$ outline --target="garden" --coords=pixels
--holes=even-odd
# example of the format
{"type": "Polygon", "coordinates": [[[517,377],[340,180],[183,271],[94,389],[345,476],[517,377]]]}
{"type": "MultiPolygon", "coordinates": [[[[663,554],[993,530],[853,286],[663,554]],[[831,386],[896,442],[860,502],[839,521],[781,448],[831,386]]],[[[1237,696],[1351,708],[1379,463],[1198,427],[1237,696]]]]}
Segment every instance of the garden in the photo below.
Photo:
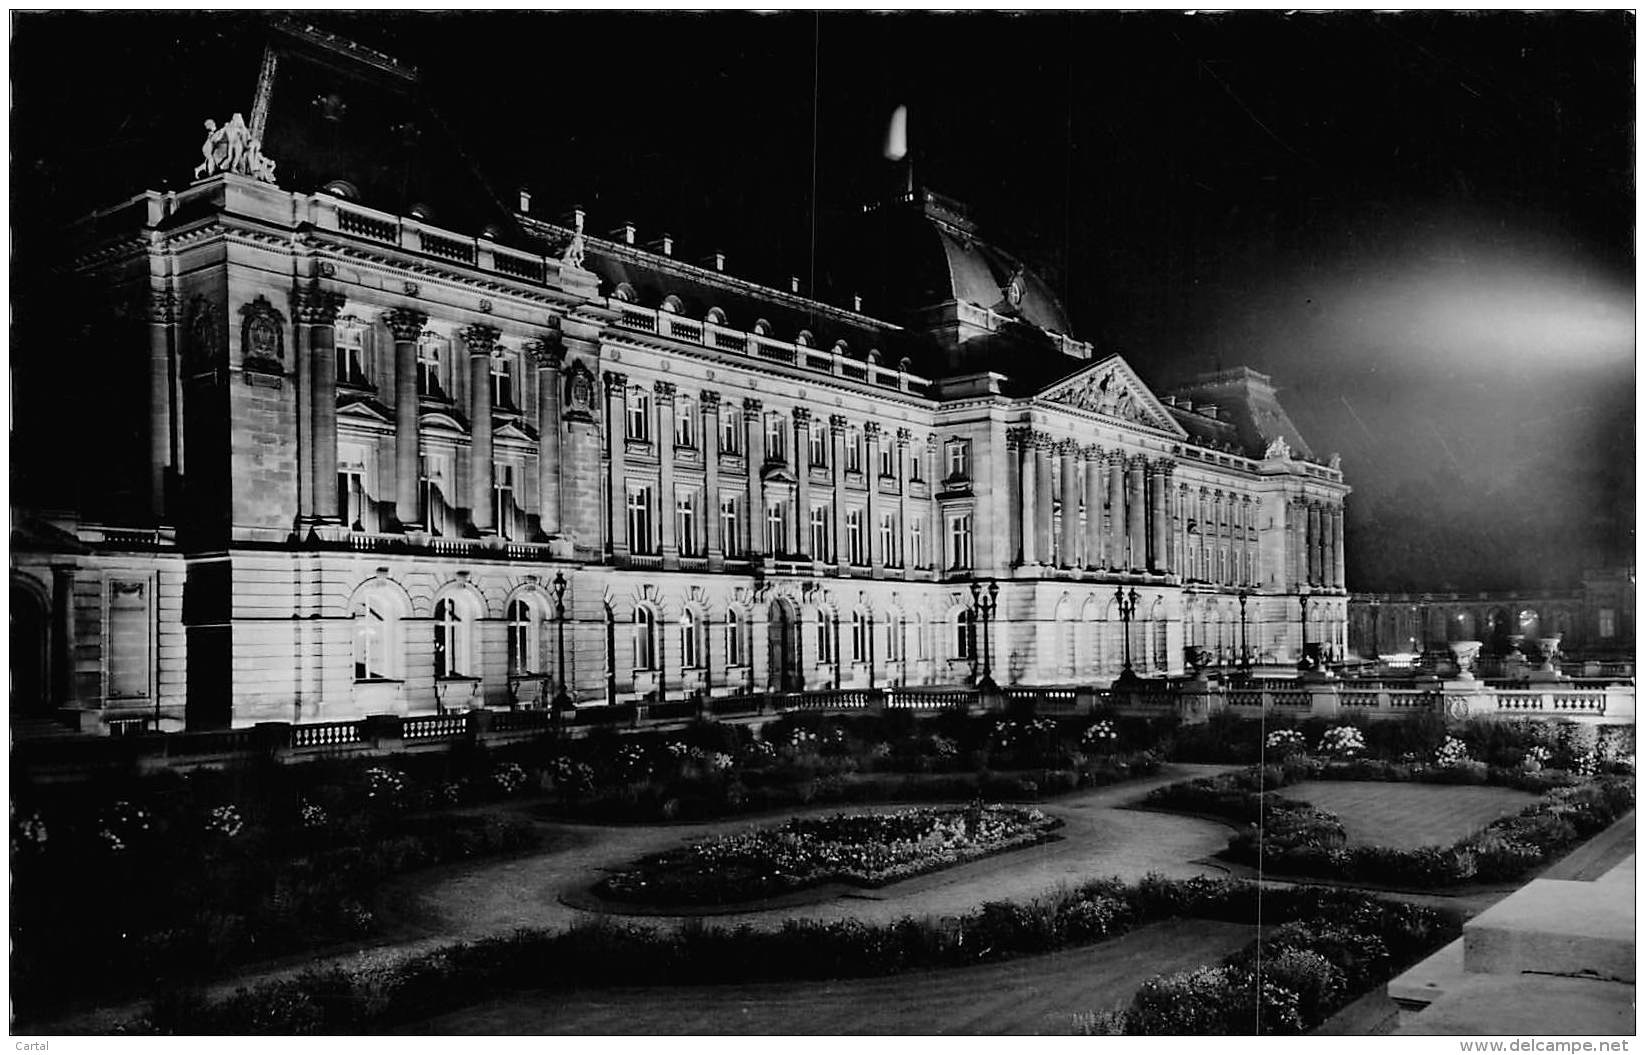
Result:
{"type": "Polygon", "coordinates": [[[600,896],[617,901],[662,906],[734,904],[830,883],[876,887],[986,856],[1042,843],[1060,823],[1035,809],[975,803],[965,807],[907,809],[886,813],[840,814],[830,817],[792,819],[780,825],[706,839],[641,860],[632,867],[603,879],[595,888],[600,896]]]}
{"type": "Polygon", "coordinates": [[[1153,790],[1145,800],[1151,806],[1216,817],[1242,826],[1221,856],[1233,862],[1284,875],[1406,889],[1434,889],[1518,880],[1610,825],[1634,806],[1632,727],[1540,724],[1474,723],[1444,737],[1429,757],[1407,752],[1394,759],[1370,757],[1364,731],[1352,726],[1327,727],[1312,744],[1299,729],[1272,729],[1263,740],[1266,762],[1242,771],[1177,783],[1153,790]],[[1542,793],[1539,799],[1438,846],[1380,845],[1351,840],[1340,816],[1279,790],[1323,781],[1379,781],[1495,787],[1542,793]]]}

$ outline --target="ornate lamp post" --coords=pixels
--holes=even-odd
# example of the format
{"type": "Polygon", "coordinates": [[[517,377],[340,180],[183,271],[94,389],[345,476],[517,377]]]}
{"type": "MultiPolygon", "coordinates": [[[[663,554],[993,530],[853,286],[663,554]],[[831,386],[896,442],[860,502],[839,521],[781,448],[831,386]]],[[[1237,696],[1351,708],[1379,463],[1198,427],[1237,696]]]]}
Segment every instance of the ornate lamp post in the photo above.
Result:
{"type": "MultiPolygon", "coordinates": [[[[991,624],[997,608],[997,598],[999,587],[996,580],[991,580],[986,589],[976,582],[972,582],[970,588],[973,601],[973,612],[981,617],[983,630],[982,641],[983,646],[981,676],[977,681],[979,688],[990,689],[995,687],[991,674],[991,624]]],[[[975,664],[975,625],[976,619],[974,614],[973,621],[973,664],[975,664]]]]}
{"type": "Polygon", "coordinates": [[[557,648],[559,687],[552,703],[556,711],[571,709],[572,704],[567,688],[567,672],[565,652],[565,617],[566,613],[564,599],[569,585],[562,572],[557,572],[552,584],[556,607],[557,631],[557,648]]]}
{"type": "Polygon", "coordinates": [[[1307,586],[1300,587],[1298,596],[1301,614],[1301,654],[1298,664],[1299,669],[1305,670],[1309,669],[1307,622],[1307,610],[1310,597],[1307,586]]]}
{"type": "Polygon", "coordinates": [[[1116,598],[1123,627],[1124,642],[1123,655],[1123,668],[1118,680],[1124,682],[1139,680],[1132,667],[1129,626],[1137,607],[1140,597],[1134,588],[1127,594],[1124,587],[1116,587],[1116,598]]]}
{"type": "Polygon", "coordinates": [[[1249,654],[1247,640],[1247,612],[1246,608],[1249,592],[1242,586],[1237,592],[1236,597],[1238,602],[1240,615],[1240,671],[1245,674],[1249,674],[1249,654]]]}

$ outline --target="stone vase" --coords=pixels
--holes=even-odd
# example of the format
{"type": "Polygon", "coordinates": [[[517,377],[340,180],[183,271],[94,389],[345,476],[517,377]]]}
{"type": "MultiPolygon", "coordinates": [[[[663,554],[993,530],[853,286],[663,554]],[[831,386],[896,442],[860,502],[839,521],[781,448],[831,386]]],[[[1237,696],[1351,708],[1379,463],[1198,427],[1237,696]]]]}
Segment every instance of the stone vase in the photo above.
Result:
{"type": "Polygon", "coordinates": [[[1561,634],[1549,637],[1538,639],[1538,644],[1542,651],[1543,657],[1542,671],[1550,673],[1557,673],[1559,650],[1562,639],[1561,634]]]}
{"type": "Polygon", "coordinates": [[[1473,680],[1473,664],[1482,646],[1482,641],[1453,641],[1448,645],[1457,665],[1457,672],[1456,677],[1461,680],[1473,680]]]}

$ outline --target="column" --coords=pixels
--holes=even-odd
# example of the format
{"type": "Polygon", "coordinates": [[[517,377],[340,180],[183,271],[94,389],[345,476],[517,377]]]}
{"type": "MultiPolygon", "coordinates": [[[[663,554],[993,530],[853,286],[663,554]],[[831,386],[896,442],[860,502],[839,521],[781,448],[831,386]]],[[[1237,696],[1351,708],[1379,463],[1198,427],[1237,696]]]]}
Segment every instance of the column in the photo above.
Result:
{"type": "Polygon", "coordinates": [[[797,407],[793,409],[794,461],[796,480],[796,507],[793,512],[795,541],[794,552],[800,556],[820,559],[819,555],[810,552],[810,437],[811,411],[805,407],[797,407]]]}
{"type": "Polygon", "coordinates": [[[1287,506],[1288,516],[1288,567],[1291,587],[1294,591],[1307,582],[1306,510],[1301,500],[1292,497],[1287,506]]]}
{"type": "Polygon", "coordinates": [[[499,332],[497,328],[484,325],[472,325],[460,332],[468,351],[470,368],[470,520],[476,531],[483,535],[496,534],[492,505],[493,473],[490,360],[499,332]]]}
{"type": "Polygon", "coordinates": [[[1127,528],[1130,568],[1140,570],[1146,567],[1147,527],[1146,523],[1145,460],[1140,454],[1130,461],[1127,503],[1128,519],[1127,528]]]}
{"type": "Polygon", "coordinates": [[[395,371],[395,514],[401,528],[421,526],[423,520],[418,493],[418,460],[420,451],[417,343],[427,321],[426,313],[414,309],[398,308],[385,313],[384,321],[393,336],[395,371]]]}
{"type": "Polygon", "coordinates": [[[1102,449],[1094,444],[1083,449],[1085,483],[1086,513],[1084,567],[1092,569],[1105,567],[1102,525],[1102,507],[1103,481],[1102,477],[1103,455],[1102,449]]]}
{"type": "Polygon", "coordinates": [[[625,446],[627,375],[615,372],[603,373],[606,390],[607,443],[609,459],[607,532],[610,551],[614,557],[621,559],[629,555],[626,528],[626,487],[625,446]]]}
{"type": "Polygon", "coordinates": [[[1078,467],[1078,446],[1073,440],[1064,440],[1059,445],[1060,455],[1062,520],[1060,565],[1065,568],[1078,566],[1078,550],[1080,531],[1080,483],[1078,467]]]}
{"type": "Polygon", "coordinates": [[[298,311],[310,352],[310,404],[312,446],[310,462],[311,510],[315,519],[336,522],[339,518],[337,483],[336,361],[333,326],[346,299],[339,293],[321,289],[315,284],[298,300],[298,311]]]}
{"type": "Polygon", "coordinates": [[[1176,493],[1174,474],[1175,463],[1167,460],[1162,465],[1162,508],[1164,551],[1162,561],[1162,569],[1168,574],[1177,574],[1179,571],[1176,558],[1176,532],[1177,526],[1174,511],[1174,500],[1176,493]]]}
{"type": "MultiPolygon", "coordinates": [[[[898,490],[898,508],[896,530],[899,554],[888,555],[888,560],[895,560],[898,566],[906,568],[908,564],[906,554],[908,531],[908,475],[909,445],[913,434],[907,427],[899,427],[896,432],[896,470],[898,490]]],[[[907,658],[904,653],[903,658],[905,671],[907,658]]],[[[989,561],[994,560],[990,553],[989,561]]]]}
{"type": "Polygon", "coordinates": [[[705,519],[706,549],[710,570],[718,570],[723,566],[724,544],[721,532],[718,466],[720,437],[719,418],[721,411],[719,391],[703,390],[699,396],[703,414],[702,431],[702,444],[705,477],[703,514],[705,519]]]}
{"type": "Polygon", "coordinates": [[[674,427],[676,386],[671,382],[659,381],[654,384],[654,396],[658,417],[656,444],[659,464],[658,511],[660,550],[665,567],[678,567],[678,547],[675,518],[676,499],[674,487],[674,427]]]}
{"type": "Polygon", "coordinates": [[[1329,508],[1329,519],[1327,533],[1331,555],[1329,581],[1332,588],[1341,589],[1345,586],[1343,538],[1344,512],[1342,506],[1334,506],[1329,508]]]}
{"type": "Polygon", "coordinates": [[[166,518],[166,481],[168,468],[175,468],[172,447],[171,353],[175,323],[176,296],[168,289],[150,291],[149,310],[149,473],[149,512],[158,523],[166,518]]]}
{"type": "Polygon", "coordinates": [[[748,507],[746,519],[749,542],[748,551],[751,556],[766,553],[764,520],[765,516],[762,471],[764,463],[764,431],[762,417],[763,404],[759,399],[744,398],[743,411],[747,435],[747,471],[748,507]]]}
{"type": "Polygon", "coordinates": [[[1308,581],[1311,585],[1323,585],[1320,508],[1317,502],[1309,502],[1307,509],[1308,581]]]}
{"type": "Polygon", "coordinates": [[[840,573],[845,575],[848,557],[844,541],[845,489],[844,481],[845,461],[845,442],[847,422],[843,415],[833,413],[829,419],[832,447],[833,498],[831,539],[834,561],[840,573]]]}
{"type": "Polygon", "coordinates": [[[1114,451],[1108,456],[1109,484],[1109,536],[1108,561],[1110,569],[1123,570],[1127,567],[1126,521],[1124,466],[1125,458],[1122,452],[1114,451]]]}
{"type": "Polygon", "coordinates": [[[1050,455],[1051,439],[1043,434],[1036,434],[1034,441],[1035,494],[1035,528],[1036,550],[1040,563],[1051,564],[1053,551],[1053,485],[1050,455]]]}
{"type": "Polygon", "coordinates": [[[1169,544],[1169,519],[1165,462],[1155,461],[1150,467],[1150,482],[1151,550],[1149,569],[1157,573],[1163,573],[1168,570],[1167,552],[1169,544]]]}
{"type": "Polygon", "coordinates": [[[50,653],[49,660],[52,701],[58,708],[74,706],[77,696],[77,681],[75,669],[76,647],[76,625],[74,607],[75,566],[71,564],[52,564],[51,570],[52,575],[50,653]]]}
{"type": "Polygon", "coordinates": [[[880,540],[878,519],[879,507],[877,499],[882,429],[879,423],[871,421],[865,424],[864,431],[866,445],[864,473],[867,490],[864,527],[868,534],[867,540],[871,573],[877,577],[882,572],[886,559],[880,540]]]}
{"type": "Polygon", "coordinates": [[[528,343],[526,349],[537,368],[537,410],[538,452],[537,493],[540,535],[557,538],[562,532],[560,508],[561,449],[559,392],[563,351],[556,340],[539,340],[528,343]]]}
{"type": "Polygon", "coordinates": [[[1020,496],[1018,502],[1020,518],[1021,562],[1024,566],[1036,564],[1039,559],[1035,521],[1037,506],[1037,477],[1035,469],[1035,442],[1032,429],[1023,428],[1015,430],[1019,459],[1020,496]]]}

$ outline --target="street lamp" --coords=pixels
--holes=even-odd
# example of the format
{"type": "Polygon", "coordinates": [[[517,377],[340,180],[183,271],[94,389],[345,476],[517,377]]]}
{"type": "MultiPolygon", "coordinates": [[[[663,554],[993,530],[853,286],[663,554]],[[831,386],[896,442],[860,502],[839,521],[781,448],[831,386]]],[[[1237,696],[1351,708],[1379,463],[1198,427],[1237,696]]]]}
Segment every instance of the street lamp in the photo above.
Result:
{"type": "Polygon", "coordinates": [[[975,665],[975,630],[976,616],[980,615],[983,629],[982,642],[983,646],[981,676],[976,682],[979,688],[990,689],[995,687],[991,674],[991,624],[997,608],[997,598],[999,591],[997,580],[991,580],[985,590],[978,582],[973,581],[970,586],[973,603],[973,665],[975,665]]]}
{"type": "Polygon", "coordinates": [[[559,683],[559,689],[554,698],[553,705],[556,711],[571,709],[571,701],[567,688],[567,673],[565,649],[565,595],[569,586],[562,572],[557,572],[552,584],[554,594],[558,629],[557,638],[557,650],[559,683]]]}
{"type": "Polygon", "coordinates": [[[1249,592],[1242,586],[1237,592],[1236,597],[1238,602],[1240,615],[1240,668],[1242,673],[1249,674],[1249,656],[1247,640],[1247,613],[1246,608],[1249,592]]]}
{"type": "Polygon", "coordinates": [[[1118,680],[1124,682],[1138,680],[1132,666],[1129,627],[1140,599],[1136,589],[1131,589],[1128,596],[1123,586],[1116,588],[1116,600],[1123,626],[1124,644],[1123,654],[1124,658],[1122,671],[1118,680]]]}
{"type": "Polygon", "coordinates": [[[1301,613],[1301,654],[1298,664],[1299,669],[1305,670],[1309,669],[1307,623],[1307,609],[1310,598],[1308,588],[1304,586],[1299,589],[1299,602],[1301,613]]]}

